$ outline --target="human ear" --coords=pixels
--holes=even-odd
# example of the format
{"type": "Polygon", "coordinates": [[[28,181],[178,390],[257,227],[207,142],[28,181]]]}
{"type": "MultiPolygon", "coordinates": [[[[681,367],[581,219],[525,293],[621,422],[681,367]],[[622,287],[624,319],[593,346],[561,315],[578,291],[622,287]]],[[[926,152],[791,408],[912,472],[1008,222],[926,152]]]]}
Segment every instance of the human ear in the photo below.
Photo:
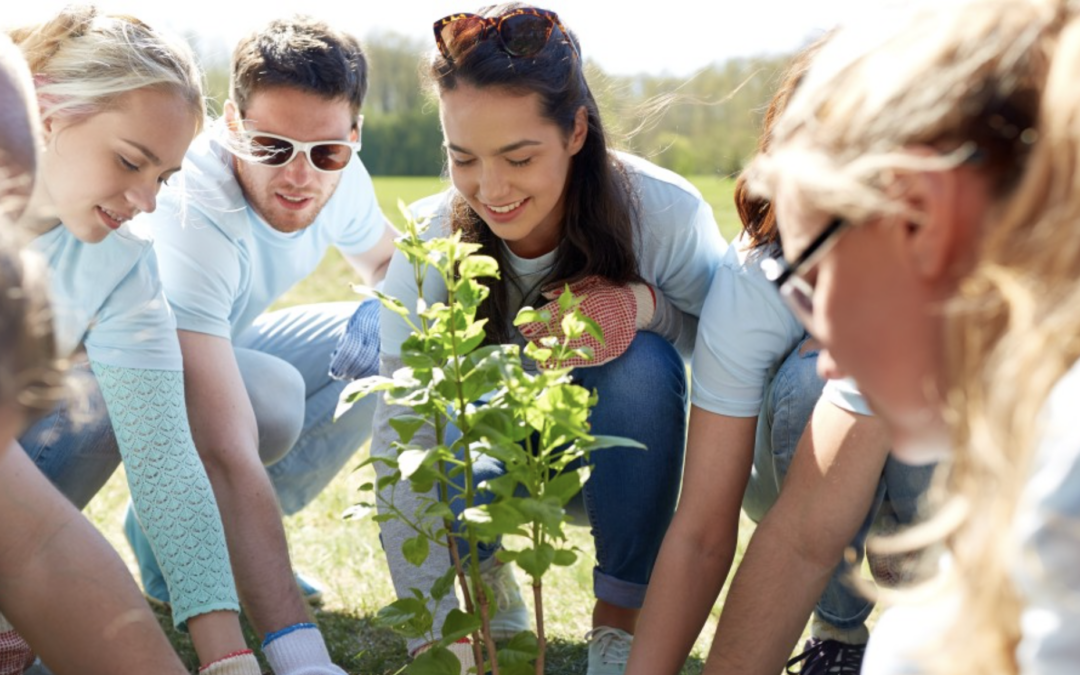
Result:
{"type": "Polygon", "coordinates": [[[580,106],[575,114],[574,125],[568,143],[568,149],[571,155],[576,155],[582,148],[588,135],[588,114],[585,106],[580,106]]]}
{"type": "Polygon", "coordinates": [[[901,198],[905,208],[905,243],[915,269],[919,275],[928,280],[936,280],[948,275],[955,262],[964,257],[962,252],[973,245],[968,225],[970,215],[963,212],[963,206],[961,177],[957,169],[918,171],[908,174],[899,180],[904,184],[901,198]]]}
{"type": "Polygon", "coordinates": [[[241,117],[237,106],[231,98],[225,101],[223,108],[223,113],[226,124],[229,129],[234,132],[238,132],[240,128],[241,117]]]}

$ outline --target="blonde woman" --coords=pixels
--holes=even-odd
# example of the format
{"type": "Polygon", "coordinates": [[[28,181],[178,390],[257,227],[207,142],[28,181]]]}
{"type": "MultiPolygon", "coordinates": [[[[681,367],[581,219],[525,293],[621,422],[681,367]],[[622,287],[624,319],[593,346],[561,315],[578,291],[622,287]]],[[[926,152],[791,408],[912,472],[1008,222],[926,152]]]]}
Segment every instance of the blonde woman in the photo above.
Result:
{"type": "Polygon", "coordinates": [[[771,264],[781,293],[844,371],[855,378],[892,430],[897,452],[910,460],[950,457],[942,483],[947,500],[932,527],[947,551],[922,595],[887,614],[873,638],[863,673],[1074,673],[1080,664],[1080,441],[1074,419],[1080,392],[1080,287],[1075,276],[1080,263],[1078,168],[1080,153],[1080,100],[1075,84],[1080,58],[1080,21],[1070,3],[1052,0],[965,0],[905,7],[844,29],[823,49],[776,129],[772,149],[751,166],[758,190],[776,200],[785,256],[771,264]]]}
{"type": "MultiPolygon", "coordinates": [[[[58,674],[96,672],[153,672],[165,675],[181,675],[186,672],[142,598],[123,563],[100,534],[46,479],[13,443],[14,437],[27,422],[53,405],[62,390],[44,292],[41,266],[19,250],[23,230],[10,220],[19,218],[26,204],[35,165],[36,105],[30,106],[34,88],[20,52],[5,36],[0,35],[0,513],[3,519],[0,534],[0,609],[13,621],[58,674]]],[[[5,619],[0,621],[0,644],[23,643],[5,619]]],[[[11,667],[22,668],[33,659],[24,651],[11,667]]]]}
{"type": "MultiPolygon", "coordinates": [[[[217,504],[191,438],[187,423],[180,356],[172,316],[163,295],[150,242],[133,231],[127,222],[139,213],[153,211],[158,188],[178,171],[183,155],[204,118],[201,78],[188,49],[133,18],[100,15],[92,8],[68,8],[43,24],[16,29],[10,34],[28,62],[35,84],[44,142],[36,189],[29,208],[42,224],[30,247],[47,261],[59,356],[68,357],[84,349],[103,403],[100,412],[110,416],[136,507],[163,558],[175,600],[173,620],[190,631],[205,674],[260,673],[257,661],[245,645],[238,621],[239,608],[217,504]]],[[[100,440],[74,426],[62,405],[20,437],[19,444],[60,491],[82,508],[112,471],[91,472],[72,459],[72,447],[100,440]]],[[[2,673],[20,672],[13,660],[4,659],[2,673]]],[[[18,644],[6,644],[5,654],[18,650],[18,644]]]]}

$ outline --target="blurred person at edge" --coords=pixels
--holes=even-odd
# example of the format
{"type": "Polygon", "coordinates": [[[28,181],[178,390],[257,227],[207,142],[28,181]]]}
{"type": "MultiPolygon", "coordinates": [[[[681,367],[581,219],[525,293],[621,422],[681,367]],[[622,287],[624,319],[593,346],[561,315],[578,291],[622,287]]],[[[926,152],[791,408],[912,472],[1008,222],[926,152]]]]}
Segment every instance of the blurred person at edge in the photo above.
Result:
{"type": "Polygon", "coordinates": [[[1080,260],[1080,192],[1076,189],[1080,151],[1080,95],[1075,84],[1080,55],[1080,26],[1073,3],[1056,0],[956,0],[903,5],[841,28],[821,51],[773,132],[772,145],[748,169],[753,188],[775,202],[784,244],[782,291],[841,372],[855,378],[891,431],[896,455],[913,462],[948,457],[941,470],[942,501],[930,521],[894,544],[914,547],[939,542],[946,552],[927,561],[928,578],[882,617],[868,648],[864,673],[1072,673],[1080,664],[1080,436],[1074,417],[1080,394],[1080,286],[1075,279],[1080,260]]]}

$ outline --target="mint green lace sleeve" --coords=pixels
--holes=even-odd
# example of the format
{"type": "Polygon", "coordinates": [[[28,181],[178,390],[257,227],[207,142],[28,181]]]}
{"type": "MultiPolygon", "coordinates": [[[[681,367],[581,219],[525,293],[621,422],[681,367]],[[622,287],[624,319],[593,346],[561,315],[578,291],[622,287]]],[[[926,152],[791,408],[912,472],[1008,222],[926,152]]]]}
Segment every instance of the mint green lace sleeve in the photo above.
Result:
{"type": "Polygon", "coordinates": [[[125,468],[135,511],[163,571],[172,601],[174,623],[183,630],[189,618],[217,610],[240,611],[219,511],[206,473],[192,441],[187,417],[182,372],[118,367],[92,361],[91,366],[96,376],[109,413],[125,468]]]}

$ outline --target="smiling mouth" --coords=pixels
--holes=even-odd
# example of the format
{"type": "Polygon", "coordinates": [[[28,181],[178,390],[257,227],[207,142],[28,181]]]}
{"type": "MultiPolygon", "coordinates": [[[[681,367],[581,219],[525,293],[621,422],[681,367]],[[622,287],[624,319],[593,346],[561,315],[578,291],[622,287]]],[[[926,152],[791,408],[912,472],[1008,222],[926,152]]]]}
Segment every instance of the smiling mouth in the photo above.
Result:
{"type": "Polygon", "coordinates": [[[511,212],[518,208],[523,204],[525,200],[519,200],[519,201],[502,206],[497,206],[486,204],[485,205],[488,209],[495,213],[502,214],[506,214],[511,212]]]}
{"type": "Polygon", "coordinates": [[[98,206],[97,208],[105,217],[105,223],[112,229],[116,229],[132,218],[134,214],[130,216],[126,216],[117,212],[98,206]]]}

